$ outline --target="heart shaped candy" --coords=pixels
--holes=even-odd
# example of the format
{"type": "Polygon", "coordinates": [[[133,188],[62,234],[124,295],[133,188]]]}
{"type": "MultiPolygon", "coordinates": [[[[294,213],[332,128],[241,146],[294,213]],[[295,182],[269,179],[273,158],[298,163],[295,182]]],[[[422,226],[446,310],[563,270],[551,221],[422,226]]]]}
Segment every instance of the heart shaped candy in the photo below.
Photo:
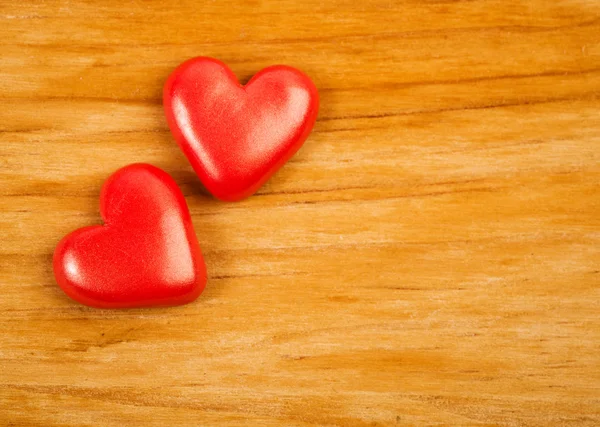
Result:
{"type": "Polygon", "coordinates": [[[56,281],[67,295],[83,304],[103,308],[119,308],[153,306],[168,306],[184,304],[195,300],[204,289],[206,282],[206,268],[184,197],[174,181],[166,172],[148,164],[133,164],[118,170],[104,184],[100,198],[100,212],[105,224],[81,228],[69,234],[60,241],[54,253],[53,265],[56,281]]]}
{"type": "Polygon", "coordinates": [[[232,72],[224,63],[212,58],[198,57],[183,63],[170,75],[164,87],[163,100],[168,124],[178,143],[205,187],[217,198],[228,201],[236,201],[250,196],[299,149],[309,134],[316,120],[319,102],[317,89],[310,79],[300,71],[286,66],[274,66],[263,69],[243,87],[232,72]]]}

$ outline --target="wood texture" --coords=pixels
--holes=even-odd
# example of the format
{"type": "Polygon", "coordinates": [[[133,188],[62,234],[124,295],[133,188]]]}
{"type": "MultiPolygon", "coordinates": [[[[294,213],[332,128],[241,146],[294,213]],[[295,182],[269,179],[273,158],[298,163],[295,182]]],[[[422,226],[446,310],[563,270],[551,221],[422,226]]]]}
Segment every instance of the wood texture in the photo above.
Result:
{"type": "Polygon", "coordinates": [[[3,0],[0,4],[0,425],[29,426],[215,425],[372,426],[427,425],[600,426],[600,3],[596,0],[486,0],[162,2],[105,0],[92,2],[3,0]],[[115,169],[132,162],[151,162],[172,174],[185,192],[211,276],[205,294],[193,305],[169,309],[105,311],[83,307],[69,300],[55,285],[51,268],[53,247],[66,232],[99,221],[97,201],[101,184],[115,169]],[[231,205],[208,198],[168,131],[161,107],[161,88],[169,72],[184,59],[199,55],[215,56],[228,63],[243,81],[271,63],[286,63],[308,72],[321,91],[322,107],[316,129],[302,149],[255,197],[231,205]]]}

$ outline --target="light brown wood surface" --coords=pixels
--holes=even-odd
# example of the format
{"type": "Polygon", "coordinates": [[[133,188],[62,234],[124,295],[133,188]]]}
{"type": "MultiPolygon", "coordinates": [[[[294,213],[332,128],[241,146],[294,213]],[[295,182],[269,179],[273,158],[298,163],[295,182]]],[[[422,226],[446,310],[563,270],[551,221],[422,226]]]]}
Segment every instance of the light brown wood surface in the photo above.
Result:
{"type": "Polygon", "coordinates": [[[0,8],[0,426],[232,425],[265,426],[409,426],[413,425],[600,426],[600,4],[599,0],[257,1],[232,2],[218,1],[1,1],[0,8]],[[207,290],[195,303],[177,308],[111,311],[86,308],[68,299],[55,284],[50,261],[55,244],[70,230],[99,222],[98,199],[101,184],[115,170],[131,162],[150,162],[172,174],[185,193],[209,270],[207,290]],[[243,82],[265,66],[280,63],[296,66],[312,77],[320,91],[322,108],[314,131],[300,152],[253,197],[239,203],[221,203],[206,195],[168,130],[161,106],[161,88],[168,74],[183,60],[200,55],[214,56],[228,63],[243,82]]]}

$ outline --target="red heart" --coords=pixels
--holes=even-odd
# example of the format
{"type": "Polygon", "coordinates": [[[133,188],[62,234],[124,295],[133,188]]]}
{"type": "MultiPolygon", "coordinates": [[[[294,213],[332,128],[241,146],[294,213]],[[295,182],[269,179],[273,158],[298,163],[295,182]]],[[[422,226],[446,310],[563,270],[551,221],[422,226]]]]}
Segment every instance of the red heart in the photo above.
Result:
{"type": "Polygon", "coordinates": [[[105,224],[81,228],[63,238],[54,252],[53,266],[56,279],[59,285],[67,295],[83,304],[103,308],[118,308],[152,306],[170,306],[188,303],[196,299],[204,289],[206,282],[206,268],[184,197],[174,181],[166,172],[148,164],[133,164],[118,170],[103,185],[100,200],[100,212],[105,224]]]}
{"type": "Polygon", "coordinates": [[[317,89],[310,79],[300,71],[286,66],[274,66],[263,69],[243,87],[231,70],[223,63],[213,58],[199,57],[184,62],[169,77],[164,88],[163,101],[168,124],[178,143],[206,188],[219,199],[230,201],[240,200],[251,195],[299,149],[309,134],[316,120],[319,102],[317,89]]]}

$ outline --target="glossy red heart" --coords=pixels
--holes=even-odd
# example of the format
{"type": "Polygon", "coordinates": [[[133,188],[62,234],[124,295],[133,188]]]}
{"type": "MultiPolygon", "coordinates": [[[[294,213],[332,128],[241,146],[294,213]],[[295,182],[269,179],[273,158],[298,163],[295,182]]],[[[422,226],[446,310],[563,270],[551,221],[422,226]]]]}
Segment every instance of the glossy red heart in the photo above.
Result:
{"type": "Polygon", "coordinates": [[[118,170],[103,185],[100,198],[100,212],[105,224],[81,228],[69,234],[60,241],[54,253],[53,266],[57,282],[66,294],[82,304],[103,308],[119,308],[153,306],[170,306],[188,303],[196,299],[204,289],[206,282],[206,268],[184,197],[174,181],[166,172],[148,164],[133,164],[118,170]]]}
{"type": "Polygon", "coordinates": [[[199,57],[183,63],[169,77],[164,87],[163,100],[168,124],[177,141],[204,185],[213,195],[222,200],[235,201],[250,196],[280,168],[302,145],[312,129],[317,116],[319,102],[317,88],[306,75],[294,68],[279,65],[266,68],[255,75],[245,86],[241,85],[232,71],[223,63],[213,58],[199,57]]]}

